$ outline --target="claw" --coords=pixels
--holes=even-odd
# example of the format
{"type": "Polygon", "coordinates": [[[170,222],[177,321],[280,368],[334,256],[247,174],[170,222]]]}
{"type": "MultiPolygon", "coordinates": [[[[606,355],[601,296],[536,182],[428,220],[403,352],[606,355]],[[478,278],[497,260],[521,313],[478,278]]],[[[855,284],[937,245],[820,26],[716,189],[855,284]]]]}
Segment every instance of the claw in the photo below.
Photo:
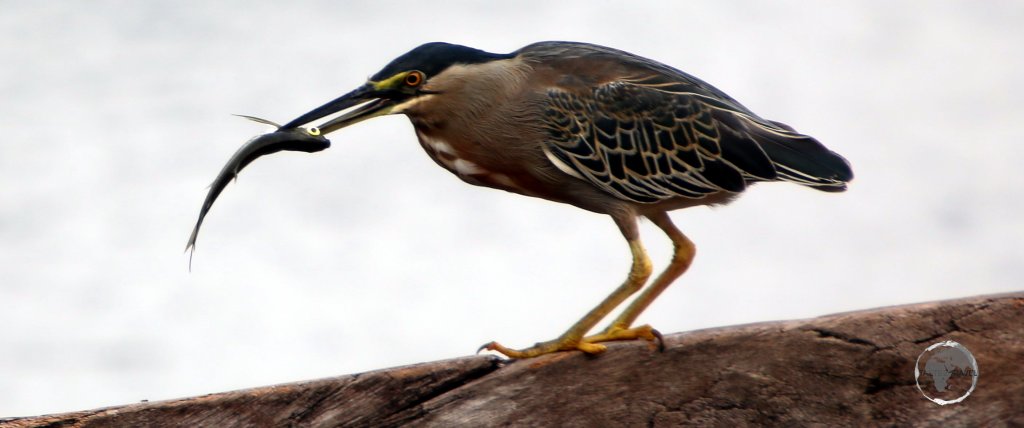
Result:
{"type": "Polygon", "coordinates": [[[497,345],[496,342],[492,341],[480,346],[476,351],[475,354],[479,354],[483,351],[486,350],[491,351],[495,351],[494,346],[497,345]]]}
{"type": "Polygon", "coordinates": [[[659,353],[664,352],[665,348],[664,340],[662,334],[656,329],[651,328],[651,332],[655,337],[657,344],[657,349],[659,353]]]}
{"type": "Polygon", "coordinates": [[[540,353],[531,356],[527,351],[530,349],[538,349],[539,345],[521,351],[508,348],[494,341],[486,344],[479,349],[478,352],[485,349],[490,351],[494,351],[502,354],[509,358],[528,358],[533,356],[540,355],[540,353]]]}
{"type": "Polygon", "coordinates": [[[531,347],[519,350],[508,348],[493,341],[478,348],[477,353],[485,350],[494,351],[502,354],[509,358],[520,359],[531,358],[556,352],[577,350],[589,355],[594,355],[602,353],[606,350],[606,346],[598,343],[592,343],[576,340],[557,339],[551,341],[538,343],[531,347]]]}
{"type": "Polygon", "coordinates": [[[537,343],[531,347],[519,350],[508,348],[493,341],[483,345],[476,350],[478,354],[485,350],[498,352],[509,358],[517,359],[530,358],[556,352],[577,350],[589,355],[596,355],[603,352],[608,348],[602,342],[643,339],[651,343],[660,352],[664,352],[665,348],[663,336],[660,332],[648,325],[643,325],[638,327],[628,328],[612,326],[601,333],[583,338],[582,340],[561,338],[546,342],[537,343]]]}

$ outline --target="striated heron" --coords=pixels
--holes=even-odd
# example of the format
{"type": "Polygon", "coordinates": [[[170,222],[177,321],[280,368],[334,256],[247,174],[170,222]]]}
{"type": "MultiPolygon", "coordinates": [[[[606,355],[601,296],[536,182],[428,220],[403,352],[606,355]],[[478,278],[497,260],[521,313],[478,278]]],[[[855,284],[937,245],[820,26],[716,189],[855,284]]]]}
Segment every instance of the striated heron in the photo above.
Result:
{"type": "MultiPolygon", "coordinates": [[[[239,169],[261,155],[281,150],[319,151],[330,145],[323,135],[376,116],[402,113],[411,120],[422,148],[439,165],[468,183],[564,203],[611,216],[627,241],[633,257],[627,280],[558,338],[516,351],[493,342],[481,347],[515,358],[527,358],[558,351],[579,350],[593,355],[606,349],[601,342],[632,339],[661,340],[649,325],[633,326],[635,320],[670,284],[687,270],[695,255],[695,245],[673,224],[667,212],[688,207],[729,203],[754,182],[786,181],[829,192],[844,191],[853,174],[847,161],[812,138],[778,122],[763,119],[720,90],[691,75],[661,63],[618,50],[591,44],[567,42],[540,42],[505,55],[447,43],[427,43],[395,59],[358,88],[287,123],[268,138],[250,142],[226,166],[203,207],[199,224],[215,197],[239,169]],[[653,267],[639,239],[637,218],[650,218],[674,243],[674,254],[667,268],[644,289],[653,267]],[[639,295],[600,333],[585,336],[605,317],[638,291],[639,295]],[[299,126],[344,111],[318,128],[303,129],[299,126]]],[[[188,245],[194,246],[198,223],[188,245]]]]}

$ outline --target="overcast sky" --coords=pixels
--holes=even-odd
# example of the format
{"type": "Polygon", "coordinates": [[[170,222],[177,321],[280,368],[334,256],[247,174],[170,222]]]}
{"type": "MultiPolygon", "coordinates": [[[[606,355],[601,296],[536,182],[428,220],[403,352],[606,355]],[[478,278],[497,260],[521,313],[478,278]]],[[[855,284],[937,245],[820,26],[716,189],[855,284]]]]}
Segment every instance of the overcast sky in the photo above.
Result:
{"type": "MultiPolygon", "coordinates": [[[[332,148],[319,154],[287,153],[258,160],[227,188],[204,225],[190,274],[182,251],[209,182],[239,145],[266,128],[229,115],[237,112],[285,122],[357,86],[393,58],[424,42],[442,40],[504,53],[538,40],[576,40],[608,45],[665,62],[705,79],[766,118],[786,122],[850,159],[857,177],[845,194],[827,194],[788,184],[759,184],[730,207],[681,210],[671,216],[700,248],[695,265],[640,318],[666,333],[1022,289],[1024,118],[1024,2],[646,2],[536,1],[498,7],[488,2],[116,2],[3,2],[0,23],[0,326],[0,416],[29,415],[169,398],[336,375],[466,355],[492,339],[517,348],[556,336],[619,284],[629,268],[629,250],[610,218],[563,205],[466,185],[427,158],[403,116],[376,119],[331,135],[332,148]]],[[[671,243],[648,223],[641,229],[657,270],[667,263],[671,243]]]]}

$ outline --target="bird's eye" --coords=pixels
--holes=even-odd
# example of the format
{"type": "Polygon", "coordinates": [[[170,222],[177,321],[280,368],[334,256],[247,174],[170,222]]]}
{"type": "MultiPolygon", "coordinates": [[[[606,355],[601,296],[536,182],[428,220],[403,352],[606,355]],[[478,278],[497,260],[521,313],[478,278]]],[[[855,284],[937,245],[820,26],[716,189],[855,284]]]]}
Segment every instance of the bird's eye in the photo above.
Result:
{"type": "Polygon", "coordinates": [[[315,127],[309,127],[311,128],[307,129],[307,133],[312,136],[319,136],[321,132],[320,132],[319,128],[315,127]]]}
{"type": "Polygon", "coordinates": [[[406,75],[404,81],[407,86],[414,87],[418,86],[423,83],[424,79],[423,73],[416,71],[412,71],[406,75]]]}

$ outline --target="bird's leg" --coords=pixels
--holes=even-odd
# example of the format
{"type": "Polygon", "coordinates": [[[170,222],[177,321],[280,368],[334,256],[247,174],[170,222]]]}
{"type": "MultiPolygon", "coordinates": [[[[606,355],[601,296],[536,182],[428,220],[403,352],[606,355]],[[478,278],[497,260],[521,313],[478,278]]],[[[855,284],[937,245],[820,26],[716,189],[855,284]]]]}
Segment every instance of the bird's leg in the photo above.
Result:
{"type": "Polygon", "coordinates": [[[652,266],[649,258],[640,242],[635,217],[627,220],[616,219],[617,223],[628,241],[633,259],[631,269],[627,278],[618,288],[559,337],[550,341],[538,343],[532,347],[520,350],[516,350],[504,347],[496,342],[492,342],[482,346],[481,350],[485,349],[499,352],[511,358],[528,358],[559,351],[578,350],[591,354],[599,353],[605,350],[605,346],[601,344],[583,340],[583,336],[612,311],[621,304],[630,296],[640,290],[652,272],[652,266]]]}
{"type": "Polygon", "coordinates": [[[668,214],[663,212],[655,215],[647,216],[650,220],[667,234],[674,244],[674,252],[672,260],[668,267],[601,333],[584,338],[584,342],[592,343],[616,340],[630,340],[640,338],[651,340],[659,334],[648,325],[629,328],[636,319],[669,285],[686,271],[692,262],[696,252],[696,247],[672,222],[668,214]]]}

